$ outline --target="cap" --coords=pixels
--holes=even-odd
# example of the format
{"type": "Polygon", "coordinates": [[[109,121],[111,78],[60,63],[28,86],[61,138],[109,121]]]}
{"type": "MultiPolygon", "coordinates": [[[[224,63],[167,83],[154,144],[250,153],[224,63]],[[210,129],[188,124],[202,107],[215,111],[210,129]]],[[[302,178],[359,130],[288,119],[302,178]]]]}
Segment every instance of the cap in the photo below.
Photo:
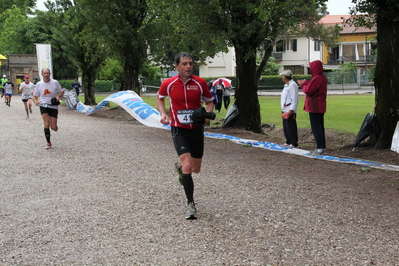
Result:
{"type": "Polygon", "coordinates": [[[6,75],[3,75],[3,78],[6,78],[6,75]]]}
{"type": "Polygon", "coordinates": [[[292,76],[292,71],[290,70],[285,70],[281,73],[279,74],[282,75],[290,77],[292,76]]]}
{"type": "Polygon", "coordinates": [[[30,78],[29,75],[25,75],[24,78],[30,78]]]}

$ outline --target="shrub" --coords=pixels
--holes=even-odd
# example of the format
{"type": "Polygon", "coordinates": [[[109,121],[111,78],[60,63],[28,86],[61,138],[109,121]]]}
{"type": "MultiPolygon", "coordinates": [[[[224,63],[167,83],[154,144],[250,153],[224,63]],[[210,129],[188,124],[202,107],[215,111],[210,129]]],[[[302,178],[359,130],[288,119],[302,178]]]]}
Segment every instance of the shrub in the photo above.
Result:
{"type": "Polygon", "coordinates": [[[103,92],[118,91],[119,88],[116,88],[113,86],[114,84],[112,80],[96,80],[95,85],[95,91],[98,92],[103,92]]]}
{"type": "Polygon", "coordinates": [[[58,80],[58,81],[60,84],[62,88],[70,89],[73,87],[71,87],[74,82],[74,80],[58,80]]]}
{"type": "MultiPolygon", "coordinates": [[[[281,75],[273,75],[271,76],[262,76],[258,84],[258,88],[259,90],[264,89],[262,90],[278,89],[282,89],[284,85],[284,84],[282,81],[281,75]]],[[[294,82],[295,81],[302,79],[311,80],[311,75],[293,75],[294,82]]]]}

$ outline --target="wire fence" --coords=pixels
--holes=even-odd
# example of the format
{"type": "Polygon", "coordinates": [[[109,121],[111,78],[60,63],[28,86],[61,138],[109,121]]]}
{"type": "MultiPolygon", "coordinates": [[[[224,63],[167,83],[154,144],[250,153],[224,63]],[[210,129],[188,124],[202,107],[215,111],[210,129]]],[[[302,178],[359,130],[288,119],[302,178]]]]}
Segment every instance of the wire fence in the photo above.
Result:
{"type": "Polygon", "coordinates": [[[364,85],[372,85],[372,77],[368,74],[361,74],[356,71],[335,71],[333,72],[325,73],[326,76],[329,81],[329,84],[333,85],[352,84],[358,84],[359,86],[364,85]]]}

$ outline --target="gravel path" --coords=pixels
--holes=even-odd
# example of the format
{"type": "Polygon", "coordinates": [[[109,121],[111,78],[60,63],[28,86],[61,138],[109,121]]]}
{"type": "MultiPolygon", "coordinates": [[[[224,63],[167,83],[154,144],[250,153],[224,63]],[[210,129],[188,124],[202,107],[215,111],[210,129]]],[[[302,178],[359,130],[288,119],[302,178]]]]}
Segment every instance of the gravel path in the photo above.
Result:
{"type": "Polygon", "coordinates": [[[98,116],[86,116],[60,107],[59,132],[52,132],[53,149],[46,150],[41,116],[36,106],[30,119],[26,119],[20,97],[14,96],[10,108],[0,101],[2,143],[1,154],[0,265],[399,265],[399,220],[398,173],[379,170],[362,171],[360,166],[316,160],[298,156],[238,145],[225,140],[206,139],[206,148],[202,173],[195,176],[195,196],[199,212],[199,220],[185,221],[185,196],[174,172],[174,163],[177,157],[173,148],[169,131],[151,128],[120,118],[111,119],[98,116]]]}

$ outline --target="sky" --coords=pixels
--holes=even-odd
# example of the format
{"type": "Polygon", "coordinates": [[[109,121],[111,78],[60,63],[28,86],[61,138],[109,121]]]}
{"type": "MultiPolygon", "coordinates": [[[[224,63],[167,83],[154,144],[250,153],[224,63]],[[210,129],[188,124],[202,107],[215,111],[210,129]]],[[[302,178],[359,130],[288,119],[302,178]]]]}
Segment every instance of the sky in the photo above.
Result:
{"type": "Polygon", "coordinates": [[[44,2],[47,2],[47,0],[37,0],[36,3],[37,8],[44,11],[48,9],[45,8],[44,2]]]}
{"type": "MultiPolygon", "coordinates": [[[[352,4],[351,5],[352,0],[328,0],[327,5],[328,10],[330,13],[330,15],[345,15],[349,14],[349,8],[352,4]]],[[[46,10],[44,4],[45,1],[46,3],[46,0],[37,0],[37,8],[42,10],[46,10]]]]}
{"type": "Polygon", "coordinates": [[[331,15],[348,15],[349,13],[349,7],[353,6],[352,5],[352,0],[328,0],[327,5],[327,10],[330,14],[331,15]]]}

